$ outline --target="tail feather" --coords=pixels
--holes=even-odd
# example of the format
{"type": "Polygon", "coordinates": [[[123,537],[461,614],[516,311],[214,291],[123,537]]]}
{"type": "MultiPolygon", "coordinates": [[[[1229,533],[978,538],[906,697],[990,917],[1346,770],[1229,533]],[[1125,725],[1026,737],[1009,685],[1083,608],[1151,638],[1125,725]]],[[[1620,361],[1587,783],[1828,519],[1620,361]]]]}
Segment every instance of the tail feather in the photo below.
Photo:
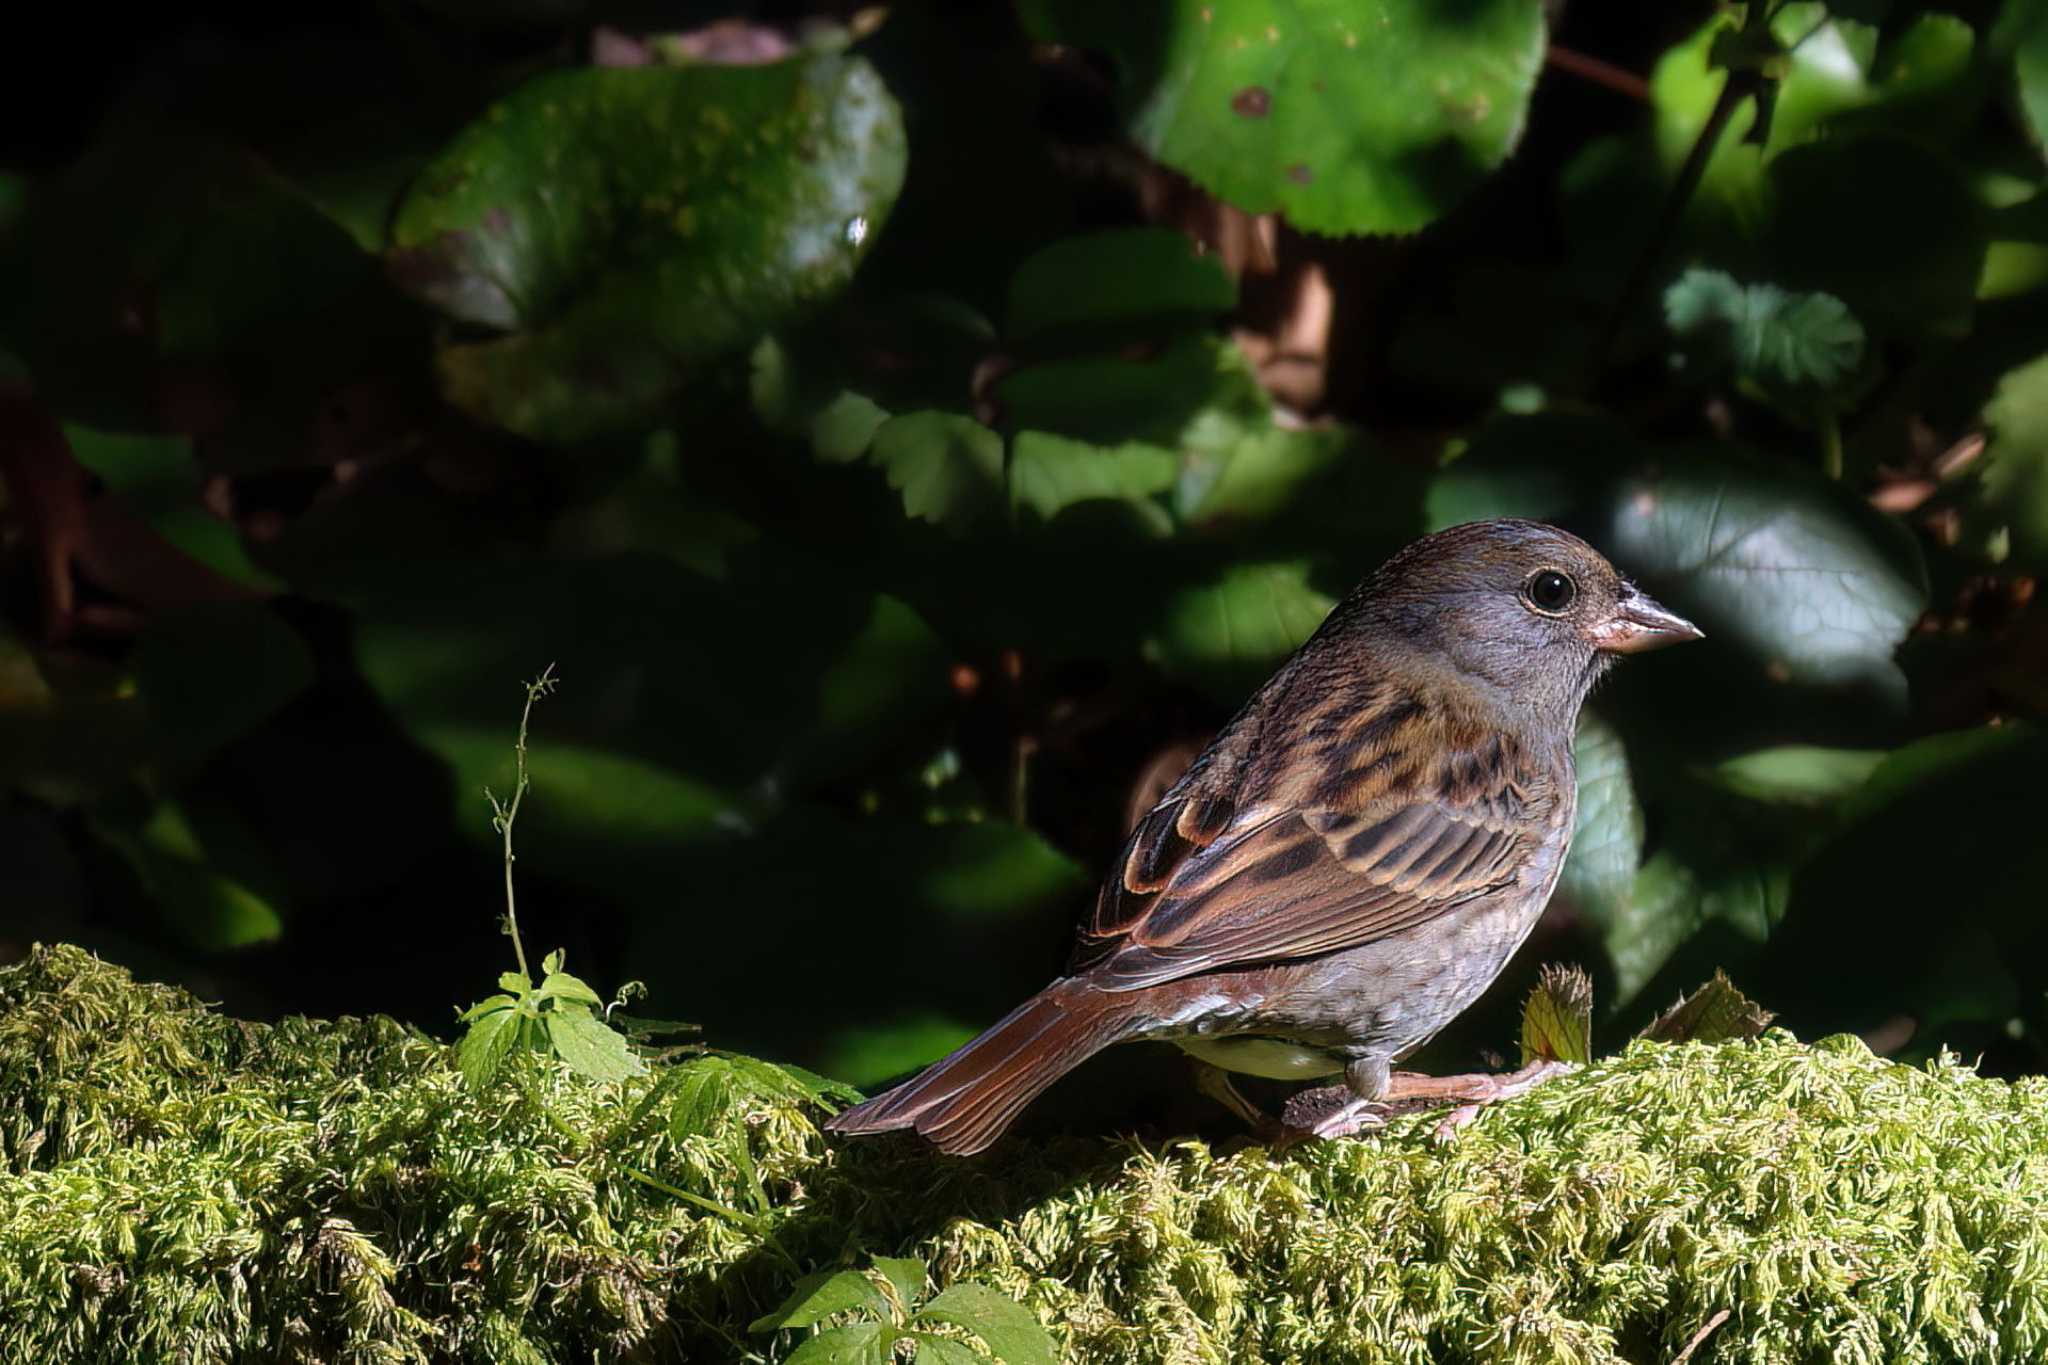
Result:
{"type": "Polygon", "coordinates": [[[835,1132],[860,1135],[910,1127],[948,1154],[967,1155],[985,1149],[1005,1131],[1021,1110],[1067,1071],[1121,1037],[1116,1014],[1102,994],[1062,981],[1031,998],[973,1040],[902,1085],[832,1117],[824,1126],[835,1132]]]}

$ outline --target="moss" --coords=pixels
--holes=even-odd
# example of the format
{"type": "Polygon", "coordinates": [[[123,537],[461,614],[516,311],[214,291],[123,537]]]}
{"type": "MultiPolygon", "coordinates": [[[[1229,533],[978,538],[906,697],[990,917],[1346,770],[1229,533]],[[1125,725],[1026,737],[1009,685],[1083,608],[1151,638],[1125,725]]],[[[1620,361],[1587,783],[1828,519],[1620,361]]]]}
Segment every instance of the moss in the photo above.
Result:
{"type": "Polygon", "coordinates": [[[480,1099],[463,1088],[448,1048],[386,1019],[240,1024],[69,948],[38,949],[0,981],[0,1358],[84,1361],[273,1359],[339,1361],[777,1358],[794,1340],[748,1336],[744,1325],[778,1301],[801,1272],[878,1253],[924,1256],[938,1281],[982,1280],[1030,1303],[1078,1361],[1666,1361],[1725,1309],[1694,1361],[2013,1361],[2048,1356],[2048,1081],[1987,1081],[1949,1060],[1918,1071],[1883,1062],[1847,1038],[1805,1047],[1783,1033],[1718,1047],[1646,1044],[1489,1113],[1444,1147],[1415,1119],[1368,1139],[1274,1155],[1254,1145],[1224,1155],[1200,1143],[1010,1143],[976,1162],[948,1162],[899,1139],[827,1148],[805,1107],[735,1088],[701,1130],[676,1140],[656,1113],[634,1116],[653,1079],[602,1087],[537,1061],[480,1099]]]}

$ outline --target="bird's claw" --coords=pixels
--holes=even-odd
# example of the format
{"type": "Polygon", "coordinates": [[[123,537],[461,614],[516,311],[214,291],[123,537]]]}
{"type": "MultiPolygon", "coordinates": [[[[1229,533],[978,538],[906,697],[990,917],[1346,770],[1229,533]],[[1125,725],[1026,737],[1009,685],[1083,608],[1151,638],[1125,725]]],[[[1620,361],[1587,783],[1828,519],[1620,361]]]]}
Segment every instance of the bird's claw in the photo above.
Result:
{"type": "Polygon", "coordinates": [[[1386,1106],[1360,1097],[1346,1086],[1326,1086],[1300,1092],[1289,1098],[1283,1109],[1280,1140],[1274,1145],[1284,1147],[1312,1138],[1326,1140],[1352,1136],[1366,1129],[1382,1126],[1390,1113],[1386,1106]]]}

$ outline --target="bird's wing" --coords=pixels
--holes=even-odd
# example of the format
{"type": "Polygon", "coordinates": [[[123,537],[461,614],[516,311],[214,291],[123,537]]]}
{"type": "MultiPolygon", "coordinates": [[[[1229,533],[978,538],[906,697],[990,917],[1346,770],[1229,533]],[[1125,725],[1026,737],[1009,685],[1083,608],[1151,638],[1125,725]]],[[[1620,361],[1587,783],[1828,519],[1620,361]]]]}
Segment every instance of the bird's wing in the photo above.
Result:
{"type": "Polygon", "coordinates": [[[1120,867],[1105,886],[1077,958],[1106,990],[1134,989],[1210,970],[1318,955],[1371,942],[1434,917],[1477,895],[1509,883],[1569,816],[1567,791],[1517,746],[1495,736],[1476,746],[1417,745],[1432,759],[1381,765],[1369,779],[1308,789],[1305,800],[1244,809],[1200,780],[1184,784],[1152,810],[1133,832],[1120,867]]]}

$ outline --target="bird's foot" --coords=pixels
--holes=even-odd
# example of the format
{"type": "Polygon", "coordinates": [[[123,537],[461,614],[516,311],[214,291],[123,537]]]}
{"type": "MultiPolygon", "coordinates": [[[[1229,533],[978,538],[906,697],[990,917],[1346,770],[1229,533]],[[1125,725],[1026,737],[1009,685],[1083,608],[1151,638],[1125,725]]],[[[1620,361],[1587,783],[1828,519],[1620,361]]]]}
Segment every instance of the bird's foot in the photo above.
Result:
{"type": "Polygon", "coordinates": [[[1522,1095],[1543,1082],[1575,1070],[1576,1064],[1540,1058],[1509,1074],[1482,1073],[1435,1077],[1409,1072],[1393,1072],[1381,1099],[1396,1106],[1421,1107],[1447,1103],[1455,1107],[1438,1123],[1434,1135],[1439,1142],[1449,1142],[1487,1106],[1522,1095]]]}
{"type": "Polygon", "coordinates": [[[1191,1058],[1197,1090],[1222,1105],[1245,1122],[1259,1138],[1269,1141],[1275,1140],[1280,1135],[1280,1123],[1245,1096],[1237,1087],[1227,1071],[1210,1063],[1191,1058]]]}
{"type": "Polygon", "coordinates": [[[1328,1140],[1350,1136],[1385,1124],[1389,1111],[1385,1105],[1362,1097],[1348,1086],[1334,1085],[1305,1090],[1292,1095],[1285,1104],[1280,1122],[1281,1132],[1274,1145],[1284,1147],[1312,1138],[1328,1140]]]}

